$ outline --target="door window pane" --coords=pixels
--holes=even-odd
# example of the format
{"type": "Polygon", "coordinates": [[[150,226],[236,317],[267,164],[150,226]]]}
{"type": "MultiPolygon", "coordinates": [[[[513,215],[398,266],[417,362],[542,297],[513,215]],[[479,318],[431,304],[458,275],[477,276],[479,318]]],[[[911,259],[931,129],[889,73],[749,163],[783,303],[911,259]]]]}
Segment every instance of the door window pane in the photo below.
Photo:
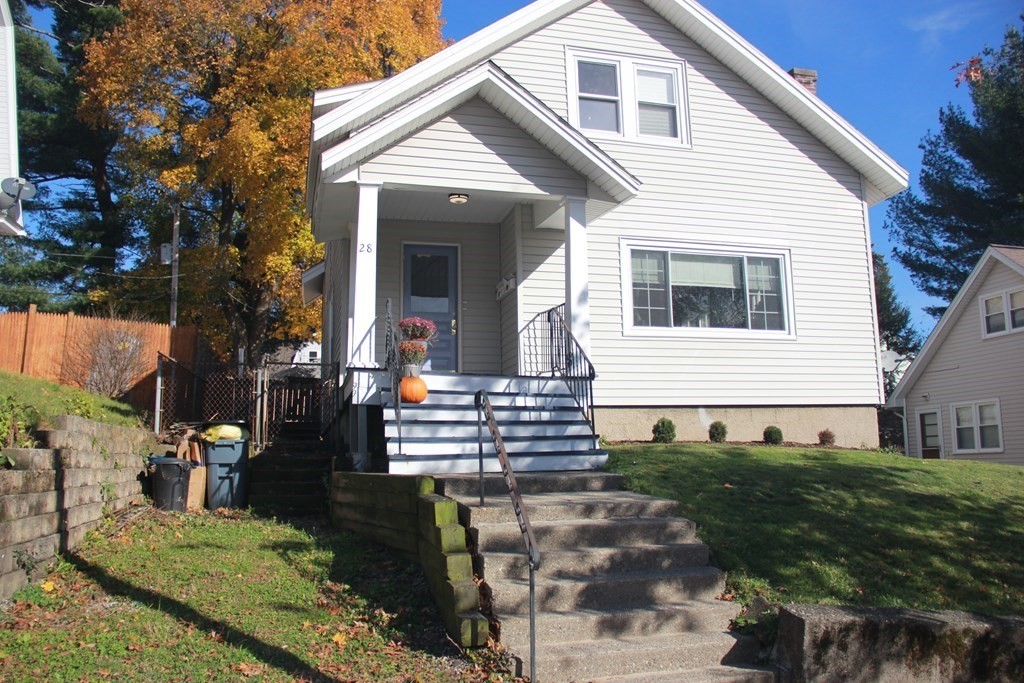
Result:
{"type": "Polygon", "coordinates": [[[412,258],[409,288],[412,309],[418,313],[448,313],[450,308],[449,275],[448,256],[424,254],[414,254],[412,258]]]}
{"type": "Polygon", "coordinates": [[[920,414],[921,430],[921,442],[923,448],[935,448],[939,447],[938,413],[934,412],[929,412],[920,414]]]}

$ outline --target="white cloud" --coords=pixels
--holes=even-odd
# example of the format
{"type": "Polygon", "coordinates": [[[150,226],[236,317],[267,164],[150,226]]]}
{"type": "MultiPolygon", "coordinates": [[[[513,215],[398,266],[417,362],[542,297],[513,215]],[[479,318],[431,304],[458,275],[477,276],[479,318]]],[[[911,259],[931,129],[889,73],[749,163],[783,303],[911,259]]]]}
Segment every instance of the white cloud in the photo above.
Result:
{"type": "Polygon", "coordinates": [[[922,16],[911,19],[906,22],[907,27],[912,31],[921,35],[926,46],[933,47],[938,46],[942,42],[944,34],[954,33],[988,15],[990,8],[986,2],[973,1],[957,3],[922,16]]]}

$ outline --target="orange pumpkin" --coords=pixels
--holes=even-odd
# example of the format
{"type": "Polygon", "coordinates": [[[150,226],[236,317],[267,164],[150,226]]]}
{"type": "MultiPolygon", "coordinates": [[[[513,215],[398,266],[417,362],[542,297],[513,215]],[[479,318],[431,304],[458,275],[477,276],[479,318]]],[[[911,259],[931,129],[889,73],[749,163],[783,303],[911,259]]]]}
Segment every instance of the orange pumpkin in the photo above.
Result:
{"type": "Polygon", "coordinates": [[[400,392],[401,401],[409,403],[420,403],[424,401],[428,394],[427,386],[422,378],[418,377],[404,377],[401,379],[400,392]]]}

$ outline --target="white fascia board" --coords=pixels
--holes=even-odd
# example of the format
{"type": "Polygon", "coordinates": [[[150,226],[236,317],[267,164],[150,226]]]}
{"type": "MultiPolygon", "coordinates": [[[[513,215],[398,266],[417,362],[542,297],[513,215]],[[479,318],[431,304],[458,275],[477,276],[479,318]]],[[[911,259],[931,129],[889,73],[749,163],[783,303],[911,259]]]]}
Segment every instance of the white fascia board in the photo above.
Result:
{"type": "Polygon", "coordinates": [[[974,298],[973,290],[978,281],[989,272],[988,264],[993,258],[1006,265],[1024,277],[1024,266],[1007,257],[991,247],[988,247],[930,334],[922,348],[903,376],[886,403],[887,408],[895,407],[900,399],[905,399],[907,393],[927,366],[936,352],[940,348],[952,325],[951,321],[958,317],[960,309],[968,302],[973,302],[974,298]]]}
{"type": "Polygon", "coordinates": [[[567,123],[493,64],[488,61],[456,77],[435,90],[395,111],[322,153],[319,166],[325,182],[333,182],[336,176],[389,146],[393,140],[402,138],[475,97],[479,97],[540,142],[540,131],[552,134],[559,143],[556,147],[544,144],[554,155],[603,189],[619,203],[638,195],[640,182],[585,136],[567,123]]]}
{"type": "Polygon", "coordinates": [[[427,59],[388,79],[358,98],[315,119],[313,123],[313,140],[317,141],[340,130],[350,130],[364,125],[400,104],[432,88],[455,73],[484,61],[514,41],[590,3],[593,0],[538,0],[463,39],[427,59]]]}
{"type": "Polygon", "coordinates": [[[15,33],[11,13],[6,0],[0,0],[0,29],[3,35],[3,48],[6,54],[6,72],[0,76],[3,80],[3,86],[6,90],[8,100],[7,120],[0,124],[8,127],[8,149],[4,150],[8,156],[11,176],[16,177],[20,176],[19,150],[18,145],[17,114],[16,62],[15,47],[15,33]]]}

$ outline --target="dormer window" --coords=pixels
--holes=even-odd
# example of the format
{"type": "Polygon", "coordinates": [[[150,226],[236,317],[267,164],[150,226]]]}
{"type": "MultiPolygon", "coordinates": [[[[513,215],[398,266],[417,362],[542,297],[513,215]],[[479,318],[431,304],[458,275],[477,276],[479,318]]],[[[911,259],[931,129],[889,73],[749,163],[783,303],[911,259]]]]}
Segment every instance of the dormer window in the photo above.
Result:
{"type": "Polygon", "coordinates": [[[996,336],[1017,331],[1024,330],[1024,289],[1015,291],[1005,291],[997,294],[982,296],[980,300],[984,337],[996,336]]]}
{"type": "Polygon", "coordinates": [[[570,121],[581,130],[596,138],[614,137],[633,141],[660,144],[689,144],[685,91],[685,64],[605,54],[569,49],[567,69],[569,76],[570,121]]]}

